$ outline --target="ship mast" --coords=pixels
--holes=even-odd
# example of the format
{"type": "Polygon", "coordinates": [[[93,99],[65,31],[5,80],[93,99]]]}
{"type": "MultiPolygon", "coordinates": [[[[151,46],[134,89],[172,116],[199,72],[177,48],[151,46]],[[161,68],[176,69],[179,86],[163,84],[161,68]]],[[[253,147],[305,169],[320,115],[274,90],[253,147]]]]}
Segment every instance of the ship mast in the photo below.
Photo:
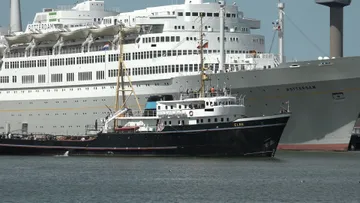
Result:
{"type": "Polygon", "coordinates": [[[200,12],[200,65],[201,75],[200,73],[201,80],[200,78],[201,84],[200,93],[200,97],[204,97],[205,95],[205,79],[206,75],[204,73],[204,66],[203,49],[203,21],[204,13],[200,12]]]}
{"type": "Polygon", "coordinates": [[[118,69],[117,78],[116,98],[115,107],[116,111],[120,110],[119,109],[119,93],[120,83],[121,85],[122,98],[123,106],[127,105],[125,103],[125,94],[124,83],[123,72],[124,74],[123,65],[123,42],[124,34],[122,30],[119,33],[120,37],[119,38],[119,42],[120,48],[118,69]]]}
{"type": "MultiPolygon", "coordinates": [[[[120,47],[118,70],[117,78],[116,97],[115,106],[116,112],[123,108],[127,107],[127,101],[133,93],[139,109],[141,112],[141,107],[137,96],[134,88],[131,81],[130,75],[127,73],[126,68],[124,61],[124,56],[123,47],[125,39],[127,32],[126,28],[122,27],[119,33],[119,43],[120,47]],[[126,75],[128,79],[129,85],[131,89],[131,90],[125,90],[124,83],[125,85],[124,76],[125,75],[126,75]],[[119,97],[120,87],[121,85],[122,99],[122,105],[120,108],[119,101],[119,97]],[[125,91],[130,91],[130,95],[126,98],[125,91]]],[[[114,122],[114,127],[118,126],[117,125],[117,119],[115,119],[114,122]]],[[[131,27],[128,31],[130,33],[131,31],[131,27]]]]}
{"type": "Polygon", "coordinates": [[[284,55],[284,10],[285,4],[283,3],[279,0],[278,2],[279,16],[278,29],[279,47],[279,51],[280,63],[282,63],[286,62],[284,55]]]}

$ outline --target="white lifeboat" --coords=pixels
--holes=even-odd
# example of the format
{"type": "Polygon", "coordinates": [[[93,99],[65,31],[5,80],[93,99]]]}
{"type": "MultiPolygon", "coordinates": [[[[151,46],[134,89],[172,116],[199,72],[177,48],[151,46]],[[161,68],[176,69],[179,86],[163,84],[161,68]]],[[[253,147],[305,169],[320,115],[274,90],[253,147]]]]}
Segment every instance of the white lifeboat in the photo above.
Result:
{"type": "Polygon", "coordinates": [[[140,31],[140,27],[136,26],[137,27],[126,27],[121,30],[127,35],[134,34],[138,34],[140,31]]]}
{"type": "Polygon", "coordinates": [[[89,34],[89,28],[81,28],[83,29],[79,29],[69,32],[61,32],[60,35],[63,39],[64,41],[78,39],[83,39],[87,38],[87,37],[89,34]]]}
{"type": "Polygon", "coordinates": [[[109,26],[103,27],[91,29],[89,31],[92,35],[92,36],[96,38],[96,37],[103,36],[113,36],[119,33],[120,29],[121,29],[121,25],[113,25],[109,26]]]}
{"type": "Polygon", "coordinates": [[[10,46],[14,44],[18,44],[29,43],[31,42],[33,38],[32,33],[22,33],[18,35],[9,35],[5,36],[5,38],[7,42],[9,45],[10,46]]]}
{"type": "Polygon", "coordinates": [[[47,41],[56,41],[58,40],[60,35],[60,31],[53,31],[51,32],[44,33],[38,34],[33,34],[33,38],[38,42],[47,41]]]}

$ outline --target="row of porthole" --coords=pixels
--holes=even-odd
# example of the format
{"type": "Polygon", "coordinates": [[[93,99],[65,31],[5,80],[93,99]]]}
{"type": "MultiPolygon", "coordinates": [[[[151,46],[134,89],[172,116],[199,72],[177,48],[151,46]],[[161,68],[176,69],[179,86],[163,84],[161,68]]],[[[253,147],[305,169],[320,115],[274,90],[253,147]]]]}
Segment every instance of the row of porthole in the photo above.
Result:
{"type": "MultiPolygon", "coordinates": [[[[46,101],[45,100],[44,104],[48,104],[50,102],[46,101]]],[[[61,103],[68,103],[68,101],[64,101],[61,103]]],[[[54,102],[58,104],[61,102],[59,101],[54,102]]],[[[98,102],[98,100],[93,100],[93,102],[98,102]]],[[[29,102],[29,104],[34,104],[34,102],[29,102]]],[[[80,102],[78,101],[80,100],[75,100],[76,103],[80,102]]],[[[106,99],[102,99],[101,101],[106,101],[106,99]]],[[[24,103],[20,102],[17,104],[21,104],[20,105],[24,103]]],[[[83,102],[87,102],[87,100],[83,100],[83,102]]]]}
{"type": "MultiPolygon", "coordinates": [[[[45,127],[43,126],[35,126],[35,128],[39,128],[43,129],[45,127]]],[[[79,126],[76,126],[76,128],[80,128],[82,126],[77,125],[79,126]]],[[[65,126],[58,126],[61,128],[65,128],[65,126]]],[[[74,126],[68,126],[68,128],[72,128],[74,126]]],[[[57,126],[53,126],[53,128],[57,128],[57,126]]]]}
{"type": "MultiPolygon", "coordinates": [[[[156,86],[160,86],[160,84],[159,83],[155,83],[152,85],[156,86]]],[[[56,89],[51,89],[55,92],[57,92],[60,90],[56,89]]],[[[137,87],[141,87],[141,84],[136,84],[137,87]]],[[[77,88],[78,92],[79,91],[83,90],[81,88],[77,88]]],[[[28,93],[32,93],[33,92],[32,90],[28,90],[28,93]]],[[[145,86],[150,86],[153,84],[145,84],[145,86]]],[[[10,91],[6,91],[7,94],[9,94],[12,92],[10,91]]],[[[62,89],[62,92],[64,92],[68,89],[62,89]]],[[[13,91],[14,94],[18,93],[18,91],[13,91]]],[[[164,85],[171,85],[168,83],[164,83],[164,85]]],[[[113,89],[116,87],[112,86],[109,88],[113,89]]],[[[92,89],[96,90],[99,88],[95,87],[92,89]]],[[[46,91],[47,92],[51,92],[51,90],[49,89],[47,90],[46,91]]],[[[5,93],[5,91],[1,91],[0,90],[0,95],[3,92],[5,93]]],[[[74,91],[74,88],[71,88],[70,91],[74,91]]],[[[37,91],[33,91],[36,92],[40,92],[40,90],[35,90],[37,91]]],[[[85,88],[85,90],[89,90],[89,88],[85,88]]],[[[25,93],[25,91],[21,91],[21,93],[25,93]]],[[[127,85],[127,87],[130,87],[130,85],[127,85]]],[[[105,87],[102,87],[102,89],[105,89],[105,87]]],[[[43,92],[45,92],[45,91],[44,89],[43,92]]]]}
{"type": "MultiPolygon", "coordinates": [[[[93,112],[94,115],[103,114],[107,114],[110,112],[93,112]]],[[[54,116],[59,116],[61,115],[66,116],[67,114],[68,113],[64,113],[60,114],[62,113],[58,114],[60,113],[55,113],[54,116]]],[[[82,113],[74,113],[74,115],[85,115],[89,114],[84,112],[82,113]]],[[[30,116],[36,116],[33,114],[27,114],[30,116]]],[[[17,116],[23,116],[22,114],[18,114],[17,116]]],[[[11,116],[16,116],[15,114],[11,114],[11,116]]],[[[46,116],[50,116],[50,114],[45,114],[46,116]]],[[[41,114],[37,114],[37,116],[41,116],[41,114]]]]}

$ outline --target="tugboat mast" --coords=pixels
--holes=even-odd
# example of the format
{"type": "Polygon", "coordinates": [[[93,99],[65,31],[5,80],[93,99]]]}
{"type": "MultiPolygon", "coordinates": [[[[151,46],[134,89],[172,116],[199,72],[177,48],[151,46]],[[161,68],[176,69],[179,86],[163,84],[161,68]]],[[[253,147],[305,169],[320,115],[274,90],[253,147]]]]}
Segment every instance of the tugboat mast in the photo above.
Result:
{"type": "Polygon", "coordinates": [[[203,49],[203,21],[204,13],[201,12],[200,15],[200,65],[201,75],[200,73],[201,80],[200,78],[201,84],[200,93],[200,97],[204,97],[205,95],[205,83],[206,75],[204,73],[204,66],[203,49]]]}

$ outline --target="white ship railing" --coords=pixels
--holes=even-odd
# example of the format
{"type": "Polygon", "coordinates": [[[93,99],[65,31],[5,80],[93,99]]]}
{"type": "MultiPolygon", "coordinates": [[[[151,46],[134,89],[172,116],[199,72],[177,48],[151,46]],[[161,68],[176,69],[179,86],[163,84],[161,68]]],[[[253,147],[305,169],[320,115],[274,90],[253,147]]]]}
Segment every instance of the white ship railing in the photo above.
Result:
{"type": "MultiPolygon", "coordinates": [[[[78,11],[74,9],[73,8],[77,5],[58,5],[57,8],[53,9],[53,11],[67,11],[71,10],[78,11]]],[[[113,7],[115,8],[105,8],[104,11],[109,12],[115,12],[120,13],[120,8],[119,8],[113,7]]]]}
{"type": "Polygon", "coordinates": [[[159,110],[157,114],[160,117],[165,118],[163,117],[168,118],[178,117],[177,118],[187,117],[187,116],[186,112],[185,112],[181,110],[159,110]]]}

